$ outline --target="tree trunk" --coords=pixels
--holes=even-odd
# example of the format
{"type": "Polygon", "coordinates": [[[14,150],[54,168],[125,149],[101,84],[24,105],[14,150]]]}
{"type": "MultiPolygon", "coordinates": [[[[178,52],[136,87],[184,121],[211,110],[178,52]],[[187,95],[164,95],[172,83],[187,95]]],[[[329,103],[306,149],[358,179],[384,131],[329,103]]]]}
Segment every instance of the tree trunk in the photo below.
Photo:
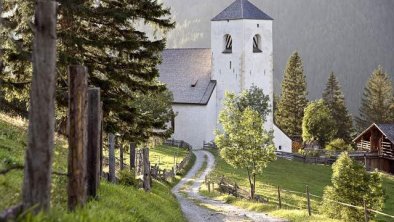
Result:
{"type": "Polygon", "coordinates": [[[253,199],[254,199],[255,189],[254,190],[254,185],[253,181],[255,181],[255,179],[252,179],[251,173],[249,169],[247,169],[249,183],[250,185],[250,198],[253,199]]]}
{"type": "Polygon", "coordinates": [[[87,123],[88,125],[87,116],[88,111],[87,96],[87,90],[88,86],[87,81],[87,72],[85,66],[69,66],[69,98],[68,121],[68,141],[69,145],[68,166],[69,179],[68,184],[68,207],[72,212],[78,206],[82,206],[86,203],[87,185],[86,171],[87,163],[87,123]]]}
{"type": "Polygon", "coordinates": [[[87,194],[89,197],[96,198],[97,196],[97,191],[99,183],[100,175],[100,143],[101,121],[102,123],[101,116],[100,91],[100,88],[91,88],[88,92],[88,134],[87,157],[87,194]]]}
{"type": "Polygon", "coordinates": [[[50,205],[51,177],[52,165],[52,156],[54,144],[55,104],[56,70],[56,2],[48,0],[46,1],[41,0],[36,2],[35,9],[35,33],[33,47],[33,72],[30,96],[29,121],[28,142],[25,158],[24,178],[22,191],[23,195],[23,206],[25,210],[34,208],[34,212],[49,210],[50,205]]]}
{"type": "Polygon", "coordinates": [[[115,135],[111,133],[110,135],[109,133],[109,181],[113,183],[117,182],[116,181],[115,170],[115,135]]]}

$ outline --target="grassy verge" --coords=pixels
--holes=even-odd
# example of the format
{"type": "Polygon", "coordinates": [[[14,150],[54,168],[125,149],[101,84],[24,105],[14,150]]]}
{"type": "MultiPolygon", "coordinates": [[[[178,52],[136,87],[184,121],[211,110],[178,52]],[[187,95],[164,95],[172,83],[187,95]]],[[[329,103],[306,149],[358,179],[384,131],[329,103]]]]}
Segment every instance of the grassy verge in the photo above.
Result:
{"type": "MultiPolygon", "coordinates": [[[[178,203],[171,192],[171,184],[154,181],[152,192],[148,193],[133,187],[111,184],[103,181],[100,187],[98,200],[91,201],[82,209],[77,210],[75,213],[68,213],[66,209],[67,198],[66,193],[66,189],[67,179],[63,176],[52,175],[52,209],[50,213],[46,215],[39,215],[33,218],[25,218],[31,221],[185,221],[178,203]]],[[[25,147],[26,147],[26,121],[19,119],[10,117],[0,113],[0,170],[7,168],[13,164],[23,164],[25,147]]],[[[9,207],[21,201],[21,192],[23,173],[21,170],[14,170],[4,175],[0,175],[0,212],[9,207]]],[[[61,138],[56,138],[56,146],[54,150],[54,155],[53,170],[60,172],[66,172],[67,168],[67,142],[61,138]]]]}
{"type": "MultiPolygon", "coordinates": [[[[324,187],[330,184],[330,180],[332,172],[330,166],[306,164],[299,162],[279,159],[269,164],[261,176],[256,177],[257,182],[256,189],[257,194],[269,200],[268,204],[264,204],[241,200],[214,192],[208,193],[206,187],[202,186],[200,192],[204,195],[224,200],[235,205],[252,210],[266,212],[271,215],[286,218],[292,221],[335,221],[318,214],[318,208],[320,204],[320,199],[312,197],[312,201],[313,217],[307,216],[305,191],[307,184],[311,193],[318,196],[322,196],[324,187]],[[278,210],[277,197],[277,186],[281,187],[282,209],[278,210]],[[286,190],[297,191],[295,192],[286,192],[286,190]]],[[[223,175],[243,188],[249,191],[249,184],[247,178],[247,173],[241,169],[235,169],[220,158],[216,150],[210,150],[215,156],[217,161],[213,175],[219,176],[223,175]]],[[[394,215],[394,183],[393,176],[383,175],[383,186],[386,198],[383,212],[394,215]]],[[[378,217],[378,221],[389,221],[389,218],[378,217]]]]}

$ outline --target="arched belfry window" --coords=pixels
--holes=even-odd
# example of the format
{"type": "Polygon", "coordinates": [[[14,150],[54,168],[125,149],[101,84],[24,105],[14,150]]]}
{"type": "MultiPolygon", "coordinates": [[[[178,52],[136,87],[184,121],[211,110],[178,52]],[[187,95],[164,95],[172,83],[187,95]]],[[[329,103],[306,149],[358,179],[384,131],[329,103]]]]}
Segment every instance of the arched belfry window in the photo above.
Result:
{"type": "Polygon", "coordinates": [[[232,39],[231,35],[227,34],[224,37],[224,49],[223,53],[232,53],[232,39]]]}
{"type": "Polygon", "coordinates": [[[257,34],[257,36],[256,34],[253,38],[253,52],[256,53],[260,53],[262,52],[261,47],[261,36],[257,34]]]}

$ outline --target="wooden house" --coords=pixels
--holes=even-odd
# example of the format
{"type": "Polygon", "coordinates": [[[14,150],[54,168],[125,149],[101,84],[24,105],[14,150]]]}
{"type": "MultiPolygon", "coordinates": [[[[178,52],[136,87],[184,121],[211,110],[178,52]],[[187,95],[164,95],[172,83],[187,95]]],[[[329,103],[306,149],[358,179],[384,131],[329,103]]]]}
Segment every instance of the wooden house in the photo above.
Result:
{"type": "Polygon", "coordinates": [[[376,169],[390,173],[394,175],[394,124],[376,124],[374,123],[368,128],[354,139],[353,142],[355,142],[359,151],[366,151],[368,155],[365,160],[367,168],[372,169],[376,169]]]}

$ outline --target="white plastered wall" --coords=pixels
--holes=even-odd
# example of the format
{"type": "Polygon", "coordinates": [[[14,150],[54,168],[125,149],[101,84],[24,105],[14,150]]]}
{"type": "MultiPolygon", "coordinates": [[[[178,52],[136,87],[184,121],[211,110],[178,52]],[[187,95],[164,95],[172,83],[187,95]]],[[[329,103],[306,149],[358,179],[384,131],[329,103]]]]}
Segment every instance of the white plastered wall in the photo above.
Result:
{"type": "Polygon", "coordinates": [[[214,140],[214,131],[216,127],[216,106],[215,102],[216,92],[216,88],[212,94],[210,100],[207,105],[176,104],[173,105],[173,110],[177,115],[175,118],[175,131],[172,138],[178,140],[182,140],[192,145],[193,149],[199,149],[203,147],[203,141],[209,142],[214,140]]]}

